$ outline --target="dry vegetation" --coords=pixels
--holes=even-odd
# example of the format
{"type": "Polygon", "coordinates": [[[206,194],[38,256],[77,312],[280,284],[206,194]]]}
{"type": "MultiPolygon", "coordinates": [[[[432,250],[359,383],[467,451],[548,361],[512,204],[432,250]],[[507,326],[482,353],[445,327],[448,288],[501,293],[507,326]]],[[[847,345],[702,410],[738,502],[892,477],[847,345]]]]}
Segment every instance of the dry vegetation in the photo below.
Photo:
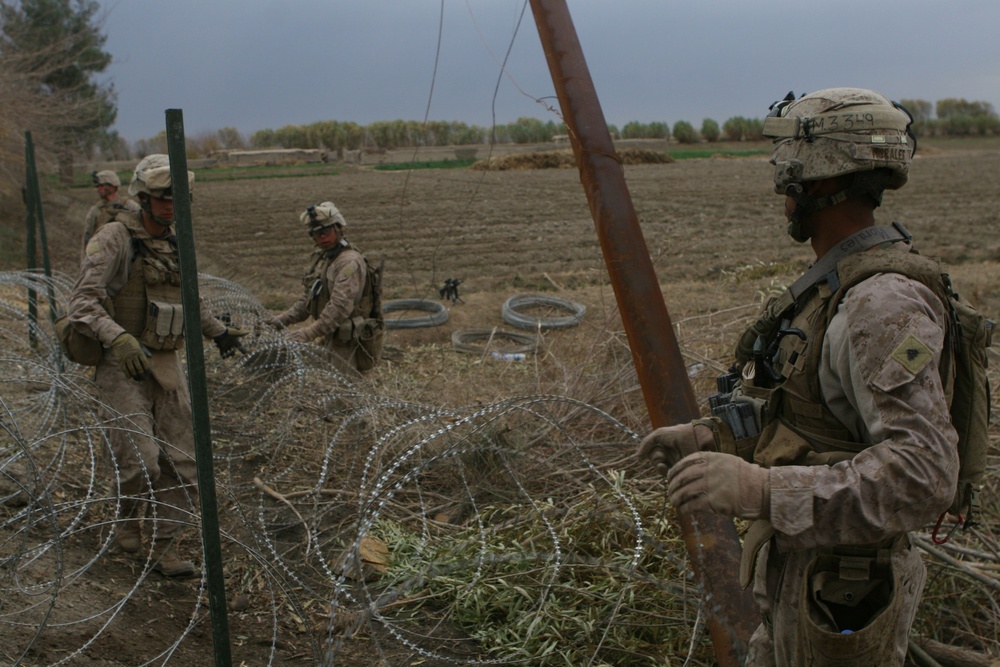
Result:
{"type": "MultiPolygon", "coordinates": [[[[274,339],[258,333],[256,359],[210,366],[219,476],[225,512],[227,586],[237,604],[230,619],[246,664],[310,665],[331,649],[347,664],[445,664],[493,656],[545,665],[527,656],[582,646],[576,665],[592,657],[610,664],[661,664],[665,656],[679,663],[693,644],[695,664],[711,664],[705,637],[696,633],[697,594],[683,575],[684,557],[659,487],[630,456],[648,421],[578,175],[573,169],[438,170],[385,172],[345,165],[337,176],[228,181],[198,177],[193,212],[200,270],[236,284],[210,282],[205,293],[255,323],[254,298],[274,310],[296,297],[309,243],[299,228],[298,212],[309,203],[331,198],[348,218],[348,237],[375,258],[385,257],[387,298],[435,298],[444,278],[461,279],[461,302],[449,305],[449,322],[436,328],[390,330],[385,364],[365,379],[343,383],[319,360],[302,353],[297,376],[274,380],[274,339]],[[522,363],[455,351],[450,339],[455,330],[506,328],[499,313],[508,296],[544,291],[588,306],[579,327],[542,332],[539,352],[522,363]],[[361,534],[376,537],[390,548],[388,572],[370,555],[368,584],[339,578],[334,556],[361,534]],[[376,512],[356,501],[363,494],[385,503],[376,512]],[[603,638],[617,653],[603,653],[593,643],[603,638]],[[563,555],[562,570],[553,572],[553,553],[563,555]],[[307,535],[322,553],[309,553],[307,535]]],[[[811,256],[785,236],[765,158],[687,160],[661,164],[626,164],[626,177],[696,392],[703,400],[726,365],[733,341],[766,293],[790,282],[807,266],[811,256]]],[[[1000,316],[1000,219],[982,193],[1000,190],[1000,143],[930,145],[915,164],[910,185],[888,196],[880,220],[902,220],[926,253],[945,258],[960,292],[994,318],[1000,316]]],[[[1000,561],[996,466],[993,458],[980,527],[928,559],[931,576],[916,628],[924,636],[1000,656],[997,568],[1000,561]]],[[[143,629],[146,644],[159,649],[180,637],[176,664],[200,664],[209,640],[197,586],[141,579],[121,555],[103,554],[80,578],[107,591],[104,601],[81,584],[53,602],[66,618],[65,601],[100,613],[111,600],[125,600],[140,615],[169,604],[171,620],[143,629]],[[188,616],[201,617],[203,623],[185,631],[188,616]]],[[[45,632],[31,664],[51,664],[95,635],[94,646],[77,654],[73,665],[141,664],[155,649],[129,645],[130,625],[120,616],[101,633],[86,624],[77,636],[45,632]],[[100,662],[97,655],[111,646],[134,659],[100,662]]],[[[57,270],[74,273],[82,218],[93,197],[89,189],[46,193],[50,242],[57,270]]],[[[94,558],[96,538],[87,533],[62,544],[76,563],[94,558]]],[[[511,159],[537,165],[552,158],[520,155],[511,159]]],[[[113,511],[102,507],[90,519],[113,520],[113,511]]],[[[74,495],[72,478],[62,477],[60,491],[74,495]]],[[[994,386],[1000,385],[996,353],[991,370],[994,386]]]]}

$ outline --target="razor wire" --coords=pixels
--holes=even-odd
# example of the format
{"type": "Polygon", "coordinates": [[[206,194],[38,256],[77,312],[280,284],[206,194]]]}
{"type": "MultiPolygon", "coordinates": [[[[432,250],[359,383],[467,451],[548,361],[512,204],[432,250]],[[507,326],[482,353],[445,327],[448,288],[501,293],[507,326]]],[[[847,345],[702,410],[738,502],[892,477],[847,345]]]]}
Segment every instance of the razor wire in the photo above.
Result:
{"type": "MultiPolygon", "coordinates": [[[[296,643],[319,664],[359,663],[355,639],[374,663],[399,664],[407,656],[434,664],[554,664],[561,651],[578,664],[626,664],[624,650],[647,652],[631,664],[655,664],[666,654],[684,655],[703,638],[691,633],[701,612],[700,593],[660,501],[650,508],[648,490],[629,472],[638,435],[598,407],[565,396],[529,395],[462,407],[425,405],[382,393],[371,379],[338,365],[320,346],[289,343],[263,322],[267,312],[242,285],[201,274],[201,296],[215,315],[249,331],[248,354],[225,361],[206,354],[224,561],[230,596],[252,595],[253,632],[266,636],[265,646],[246,660],[282,664],[282,648],[296,643]],[[622,649],[619,633],[647,636],[622,649]]],[[[87,369],[64,361],[46,316],[31,324],[23,295],[30,286],[43,295],[50,284],[36,274],[2,273],[0,279],[0,604],[1,661],[19,664],[79,664],[129,621],[126,609],[142,608],[159,578],[153,571],[152,547],[160,525],[155,498],[143,522],[147,541],[135,557],[117,552],[113,531],[128,519],[118,489],[118,471],[109,437],[141,437],[130,420],[102,398],[87,369]],[[37,658],[40,646],[60,649],[47,663],[37,658]]],[[[182,598],[170,638],[147,641],[143,664],[185,664],[184,652],[206,622],[205,579],[195,580],[182,598]]],[[[70,291],[70,280],[58,275],[49,281],[62,308],[70,291]]],[[[195,552],[199,521],[193,500],[185,511],[195,552]]],[[[234,635],[245,622],[237,612],[229,620],[234,635]]]]}

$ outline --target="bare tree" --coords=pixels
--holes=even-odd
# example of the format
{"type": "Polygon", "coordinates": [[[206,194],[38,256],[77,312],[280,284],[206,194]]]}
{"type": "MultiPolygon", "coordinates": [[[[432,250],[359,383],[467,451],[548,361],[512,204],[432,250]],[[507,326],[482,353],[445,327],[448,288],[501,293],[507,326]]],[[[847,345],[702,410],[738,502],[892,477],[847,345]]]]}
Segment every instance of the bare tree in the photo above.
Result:
{"type": "Polygon", "coordinates": [[[62,178],[71,180],[73,159],[79,154],[88,155],[103,141],[108,142],[107,131],[114,123],[117,111],[113,86],[95,83],[91,78],[111,64],[111,56],[102,49],[107,38],[100,32],[100,22],[97,18],[99,4],[94,0],[0,0],[0,57],[3,63],[3,77],[11,81],[22,98],[5,96],[5,107],[8,100],[19,99],[30,102],[27,113],[14,115],[6,108],[7,123],[16,123],[24,129],[31,129],[41,152],[54,152],[57,156],[62,178]]]}

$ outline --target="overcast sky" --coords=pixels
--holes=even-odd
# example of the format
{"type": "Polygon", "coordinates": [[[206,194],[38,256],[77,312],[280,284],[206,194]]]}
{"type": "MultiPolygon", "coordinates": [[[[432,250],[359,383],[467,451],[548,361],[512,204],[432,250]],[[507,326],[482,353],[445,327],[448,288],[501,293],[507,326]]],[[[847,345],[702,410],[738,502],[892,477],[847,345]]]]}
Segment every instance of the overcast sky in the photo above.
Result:
{"type": "MultiPolygon", "coordinates": [[[[128,141],[151,137],[165,128],[165,109],[182,108],[188,137],[232,126],[244,133],[318,121],[445,120],[485,126],[509,123],[520,117],[559,120],[544,104],[558,107],[528,0],[99,0],[105,15],[106,49],[115,59],[100,80],[113,83],[118,95],[117,131],[128,141]],[[499,65],[507,57],[507,73],[499,65]]],[[[569,0],[568,5],[607,121],[620,126],[631,120],[700,123],[706,117],[721,123],[732,116],[763,117],[769,104],[793,89],[796,95],[826,87],[853,86],[877,89],[893,99],[937,100],[952,97],[988,102],[1000,110],[1000,3],[996,0],[856,0],[569,0]]]]}

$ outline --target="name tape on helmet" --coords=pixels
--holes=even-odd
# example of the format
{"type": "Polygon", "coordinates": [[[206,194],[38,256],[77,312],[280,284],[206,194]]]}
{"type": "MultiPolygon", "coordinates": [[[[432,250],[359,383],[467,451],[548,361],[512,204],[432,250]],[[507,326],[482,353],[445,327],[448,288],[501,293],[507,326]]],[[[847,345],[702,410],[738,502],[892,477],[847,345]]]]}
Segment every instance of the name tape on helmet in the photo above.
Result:
{"type": "MultiPolygon", "coordinates": [[[[804,116],[786,117],[768,117],[764,119],[763,133],[766,137],[799,139],[809,136],[878,131],[887,130],[903,133],[903,139],[901,143],[905,143],[905,133],[909,120],[901,111],[885,109],[873,109],[869,111],[858,111],[850,113],[829,113],[808,117],[804,116]]],[[[887,142],[887,138],[881,135],[871,135],[882,139],[873,141],[887,142]]],[[[857,140],[857,134],[852,134],[852,140],[857,140]]]]}

